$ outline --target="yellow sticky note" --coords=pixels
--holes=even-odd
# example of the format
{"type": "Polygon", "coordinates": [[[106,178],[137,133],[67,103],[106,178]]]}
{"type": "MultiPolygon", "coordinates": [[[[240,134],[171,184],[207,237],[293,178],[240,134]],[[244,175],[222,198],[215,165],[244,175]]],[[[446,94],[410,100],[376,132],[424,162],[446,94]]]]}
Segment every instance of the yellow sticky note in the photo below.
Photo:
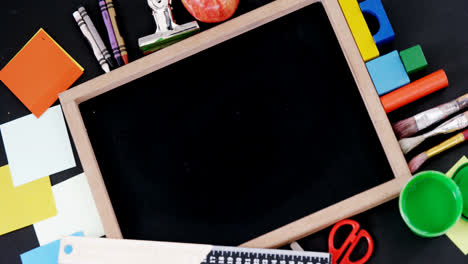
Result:
{"type": "Polygon", "coordinates": [[[15,188],[13,185],[10,170],[8,165],[0,167],[0,235],[8,233],[57,215],[57,211],[49,177],[45,177],[31,182],[15,188]]]}
{"type": "MultiPolygon", "coordinates": [[[[466,221],[462,219],[460,219],[446,234],[452,241],[465,255],[468,254],[468,221],[466,221]]],[[[451,178],[453,175],[456,169],[462,165],[468,162],[468,160],[464,155],[445,175],[451,178]]]]}
{"type": "Polygon", "coordinates": [[[339,0],[339,3],[355,41],[360,51],[362,58],[366,62],[379,56],[379,52],[372,35],[369,29],[359,5],[358,0],[339,0]]]}

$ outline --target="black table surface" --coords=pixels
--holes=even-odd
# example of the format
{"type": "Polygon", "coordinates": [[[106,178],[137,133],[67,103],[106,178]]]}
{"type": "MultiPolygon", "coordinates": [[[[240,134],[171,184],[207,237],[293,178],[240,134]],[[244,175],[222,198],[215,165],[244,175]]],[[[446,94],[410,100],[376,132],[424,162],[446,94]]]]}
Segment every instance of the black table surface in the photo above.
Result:
{"type": "MultiPolygon", "coordinates": [[[[124,236],[128,238],[236,245],[314,211],[391,179],[389,167],[322,7],[314,5],[256,30],[82,104],[81,110],[124,236]],[[166,174],[171,177],[153,177],[166,174]]],[[[429,63],[428,69],[413,79],[442,68],[447,72],[450,83],[448,88],[389,114],[393,122],[452,99],[464,93],[468,80],[464,73],[468,66],[465,61],[467,38],[462,30],[468,15],[466,1],[397,1],[383,0],[396,34],[395,43],[382,49],[382,53],[421,44],[429,63]]],[[[105,32],[96,1],[33,1],[6,1],[0,9],[0,67],[4,66],[41,26],[86,69],[76,85],[103,74],[70,14],[83,3],[104,37],[105,32]]],[[[397,199],[354,217],[374,237],[375,247],[370,263],[464,263],[467,259],[446,236],[430,239],[417,238],[405,225],[399,214],[397,199]]],[[[145,0],[121,0],[115,2],[131,61],[143,57],[137,46],[137,38],[154,32],[154,24],[145,0]]],[[[39,246],[31,226],[0,237],[0,263],[20,263],[19,254],[39,246]]],[[[28,111],[4,85],[0,83],[0,124],[27,115],[28,111]]],[[[422,169],[446,171],[468,150],[466,143],[432,159],[422,169]]],[[[306,250],[327,251],[328,228],[299,241],[306,250]]],[[[236,16],[270,2],[265,0],[241,0],[236,16]]],[[[79,167],[50,176],[53,185],[80,173],[83,168],[79,167]]],[[[174,2],[174,14],[179,24],[192,20],[178,0],[174,2]]],[[[428,141],[411,153],[410,157],[447,137],[439,137],[428,141]]],[[[7,159],[0,139],[0,166],[7,165],[7,159]]],[[[201,24],[202,31],[213,25],[201,24]]]]}

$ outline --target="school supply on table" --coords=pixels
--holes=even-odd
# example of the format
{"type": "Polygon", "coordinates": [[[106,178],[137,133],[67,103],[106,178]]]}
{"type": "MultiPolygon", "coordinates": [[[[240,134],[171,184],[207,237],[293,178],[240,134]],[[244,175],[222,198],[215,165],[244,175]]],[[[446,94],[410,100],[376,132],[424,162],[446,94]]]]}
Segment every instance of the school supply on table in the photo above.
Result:
{"type": "Polygon", "coordinates": [[[4,68],[0,72],[0,79],[11,91],[36,117],[40,117],[58,98],[58,94],[69,88],[83,73],[84,69],[61,47],[41,28],[4,68]]]}
{"type": "Polygon", "coordinates": [[[50,179],[48,176],[23,185],[18,187],[13,186],[10,170],[8,164],[0,168],[0,235],[2,235],[25,227],[48,218],[55,216],[57,212],[52,192],[50,179]]]}
{"type": "Polygon", "coordinates": [[[444,70],[439,70],[435,72],[415,81],[408,84],[400,88],[381,97],[380,98],[382,104],[386,113],[388,113],[417,100],[436,91],[448,86],[448,80],[444,70]]]}
{"type": "Polygon", "coordinates": [[[371,256],[373,251],[374,246],[372,238],[366,230],[360,228],[360,224],[354,220],[346,219],[342,220],[334,225],[329,235],[328,241],[329,251],[331,255],[332,259],[332,264],[362,264],[367,262],[371,256]],[[336,248],[334,242],[337,231],[344,226],[351,226],[352,228],[351,232],[343,243],[340,248],[336,248]],[[358,243],[363,237],[366,242],[367,246],[367,250],[363,257],[356,261],[351,261],[350,258],[351,253],[354,251],[358,243]]]}
{"type": "Polygon", "coordinates": [[[400,121],[392,125],[395,132],[399,138],[409,137],[433,124],[434,124],[452,114],[461,110],[462,110],[468,106],[468,93],[461,96],[456,99],[420,113],[414,116],[400,121]]]}
{"type": "Polygon", "coordinates": [[[291,242],[290,246],[292,250],[297,251],[304,251],[304,250],[296,241],[292,243],[291,242]]]}
{"type": "Polygon", "coordinates": [[[83,19],[78,11],[73,12],[73,16],[79,27],[82,33],[86,39],[90,46],[97,60],[101,67],[106,73],[110,72],[110,68],[103,56],[96,42],[92,36],[90,31],[83,19]]]}
{"type": "Polygon", "coordinates": [[[422,237],[436,237],[445,234],[451,227],[455,225],[460,218],[463,207],[463,199],[460,190],[453,180],[445,176],[443,173],[435,171],[425,171],[417,174],[408,182],[401,192],[399,202],[400,213],[407,226],[416,234],[422,237]]]}
{"type": "Polygon", "coordinates": [[[80,230],[88,237],[100,237],[104,235],[104,231],[88,182],[84,173],[82,173],[58,184],[52,186],[52,191],[54,196],[57,212],[56,216],[34,224],[34,230],[40,245],[44,245],[80,230]]]}
{"type": "Polygon", "coordinates": [[[83,6],[78,7],[78,11],[84,21],[90,32],[98,47],[108,64],[111,68],[114,68],[114,63],[112,62],[112,58],[103,41],[101,37],[96,29],[94,24],[83,6]]]}
{"type": "Polygon", "coordinates": [[[419,169],[421,165],[425,162],[430,158],[440,153],[465,141],[468,137],[468,129],[460,133],[459,133],[436,146],[426,151],[421,153],[412,159],[408,164],[410,169],[411,173],[413,173],[419,169]]]}
{"type": "Polygon", "coordinates": [[[354,38],[354,40],[359,50],[361,55],[364,62],[377,58],[380,54],[376,44],[370,31],[368,27],[365,19],[357,0],[338,0],[339,3],[344,16],[345,16],[348,26],[354,38]]]}
{"type": "Polygon", "coordinates": [[[197,33],[200,29],[198,23],[194,21],[180,25],[176,24],[173,18],[171,8],[171,0],[148,0],[148,3],[152,11],[156,24],[156,33],[139,39],[139,46],[144,53],[147,54],[156,51],[197,33]]]}
{"type": "Polygon", "coordinates": [[[3,140],[6,154],[11,172],[13,184],[16,187],[59,172],[75,167],[76,165],[61,106],[57,105],[48,109],[39,119],[31,114],[0,125],[0,130],[3,140]]]}
{"type": "MultiPolygon", "coordinates": [[[[449,230],[448,230],[446,234],[449,239],[466,255],[468,254],[468,221],[465,219],[461,219],[449,230]]],[[[458,169],[459,168],[464,165],[466,166],[468,164],[468,160],[464,155],[461,159],[456,162],[453,166],[446,174],[447,177],[451,178],[458,169]]],[[[468,195],[464,195],[464,192],[461,193],[464,199],[464,212],[468,203],[465,203],[466,198],[467,200],[468,195]]],[[[460,189],[462,192],[461,188],[460,189]]]]}
{"type": "Polygon", "coordinates": [[[428,132],[416,137],[404,138],[398,141],[401,147],[405,155],[414,148],[420,144],[426,139],[433,136],[442,134],[446,134],[454,132],[458,130],[466,128],[468,125],[468,111],[458,115],[443,123],[431,131],[428,132]]]}
{"type": "MultiPolygon", "coordinates": [[[[410,83],[409,74],[428,66],[421,49],[418,45],[416,49],[412,48],[399,52],[395,50],[389,53],[376,58],[366,63],[367,68],[376,90],[379,96],[382,96],[399,88],[410,83]],[[425,65],[421,65],[421,55],[425,65]],[[420,53],[412,51],[414,50],[420,51],[420,53]]],[[[360,4],[362,9],[363,4],[367,7],[366,12],[373,13],[371,9],[381,10],[375,12],[382,12],[381,16],[386,18],[385,12],[380,1],[381,0],[366,0],[360,4]]],[[[392,38],[393,31],[386,33],[386,37],[383,35],[379,37],[382,41],[387,37],[392,38]]],[[[381,23],[380,33],[383,29],[381,23]]],[[[374,38],[378,37],[379,33],[377,33],[374,38]]],[[[385,20],[383,17],[378,20],[385,20]]]]}
{"type": "Polygon", "coordinates": [[[116,38],[112,24],[107,8],[107,6],[104,0],[99,0],[99,4],[101,11],[102,16],[105,24],[112,50],[115,59],[118,65],[118,66],[122,66],[124,63],[121,57],[119,46],[117,42],[116,38]]]}
{"type": "MultiPolygon", "coordinates": [[[[197,53],[208,49],[221,42],[226,41],[277,18],[293,12],[298,9],[300,3],[307,5],[309,2],[302,0],[295,1],[285,0],[277,0],[272,3],[257,8],[245,15],[239,16],[226,23],[225,22],[173,46],[144,58],[138,63],[131,63],[110,78],[105,76],[99,77],[81,85],[73,91],[61,95],[61,102],[69,107],[64,108],[72,133],[80,136],[75,138],[75,144],[84,168],[89,174],[90,182],[96,202],[103,218],[103,223],[108,236],[118,238],[122,237],[110,199],[108,195],[98,163],[94,162],[96,158],[89,143],[89,137],[84,126],[79,122],[82,118],[80,111],[75,111],[79,105],[97,96],[121,86],[197,53]]],[[[253,247],[275,247],[284,245],[293,239],[303,237],[336,222],[337,218],[341,219],[365,211],[393,198],[399,193],[402,182],[411,177],[404,157],[399,148],[396,138],[392,138],[393,133],[389,123],[381,108],[375,89],[370,84],[369,76],[355,45],[351,41],[348,28],[338,5],[323,4],[325,12],[338,28],[335,32],[339,40],[348,40],[339,42],[344,55],[351,66],[360,94],[366,102],[367,110],[375,126],[378,137],[386,149],[385,153],[394,174],[396,178],[345,199],[279,228],[260,237],[254,238],[242,245],[253,247]]],[[[262,28],[261,31],[271,31],[273,37],[278,35],[279,28],[271,24],[262,28]]],[[[293,15],[284,18],[284,22],[290,19],[296,20],[293,15]]],[[[299,20],[308,16],[297,15],[299,20]]]]}
{"type": "Polygon", "coordinates": [[[381,0],[366,0],[364,1],[360,1],[359,5],[361,10],[363,14],[371,14],[377,19],[379,26],[378,30],[373,36],[374,41],[379,47],[392,42],[395,38],[395,34],[382,3],[381,0]]]}
{"type": "Polygon", "coordinates": [[[59,264],[80,264],[84,263],[103,264],[153,263],[189,264],[222,263],[260,263],[279,263],[297,264],[302,263],[327,264],[331,263],[330,254],[326,253],[308,252],[272,249],[261,249],[217,246],[198,244],[192,244],[130,240],[95,238],[66,237],[61,240],[59,259],[59,264]]]}
{"type": "Polygon", "coordinates": [[[105,0],[107,7],[108,12],[112,23],[113,31],[115,35],[118,45],[121,56],[124,63],[127,64],[129,63],[128,56],[124,40],[119,30],[117,22],[115,8],[113,3],[112,0],[105,0]]]}
{"type": "MultiPolygon", "coordinates": [[[[50,243],[36,248],[26,252],[20,255],[21,260],[22,264],[58,264],[58,259],[60,248],[60,240],[57,240],[50,243]]],[[[84,236],[83,232],[78,232],[71,235],[72,236],[84,236]]]]}
{"type": "Polygon", "coordinates": [[[463,198],[463,205],[462,218],[467,221],[468,221],[468,164],[463,164],[465,165],[460,166],[454,173],[452,178],[459,188],[463,198]]]}
{"type": "Polygon", "coordinates": [[[57,105],[46,111],[39,119],[32,115],[33,114],[0,125],[0,130],[3,140],[6,154],[11,172],[13,184],[16,187],[59,172],[75,167],[76,165],[61,106],[57,105]]]}
{"type": "Polygon", "coordinates": [[[394,51],[376,58],[366,63],[366,67],[373,82],[376,90],[379,96],[381,96],[410,83],[410,79],[407,73],[401,60],[398,52],[395,49],[394,51]]]}
{"type": "Polygon", "coordinates": [[[417,45],[410,48],[400,51],[400,57],[403,64],[408,74],[411,74],[422,70],[426,68],[428,64],[421,47],[420,45],[417,45]]]}

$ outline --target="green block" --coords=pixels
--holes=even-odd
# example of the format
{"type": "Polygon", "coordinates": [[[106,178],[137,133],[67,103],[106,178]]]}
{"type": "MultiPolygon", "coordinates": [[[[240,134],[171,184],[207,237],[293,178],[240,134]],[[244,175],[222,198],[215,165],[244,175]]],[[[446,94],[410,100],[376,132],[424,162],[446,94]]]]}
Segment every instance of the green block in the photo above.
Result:
{"type": "Polygon", "coordinates": [[[420,45],[417,45],[400,52],[400,57],[402,61],[407,73],[409,74],[422,70],[426,68],[428,64],[424,55],[422,49],[420,45]]]}

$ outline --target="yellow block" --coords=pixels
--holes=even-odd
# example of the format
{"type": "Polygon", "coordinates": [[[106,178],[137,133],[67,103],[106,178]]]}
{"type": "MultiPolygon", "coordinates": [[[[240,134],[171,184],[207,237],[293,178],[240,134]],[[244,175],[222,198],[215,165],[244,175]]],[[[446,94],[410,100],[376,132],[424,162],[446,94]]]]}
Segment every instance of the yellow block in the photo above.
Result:
{"type": "MultiPolygon", "coordinates": [[[[446,234],[459,249],[466,255],[468,254],[468,221],[462,220],[464,219],[460,219],[446,234]]],[[[468,162],[468,160],[464,155],[445,175],[451,178],[453,175],[456,169],[462,165],[468,162]]]]}
{"type": "Polygon", "coordinates": [[[13,185],[9,167],[7,164],[6,166],[0,167],[0,235],[8,233],[57,215],[57,212],[49,176],[40,179],[20,186],[15,188],[13,185]]]}
{"type": "Polygon", "coordinates": [[[339,0],[340,5],[346,19],[349,27],[353,35],[355,41],[360,51],[362,58],[366,62],[375,58],[379,56],[379,52],[369,29],[365,20],[362,12],[360,8],[357,0],[339,0]]]}

